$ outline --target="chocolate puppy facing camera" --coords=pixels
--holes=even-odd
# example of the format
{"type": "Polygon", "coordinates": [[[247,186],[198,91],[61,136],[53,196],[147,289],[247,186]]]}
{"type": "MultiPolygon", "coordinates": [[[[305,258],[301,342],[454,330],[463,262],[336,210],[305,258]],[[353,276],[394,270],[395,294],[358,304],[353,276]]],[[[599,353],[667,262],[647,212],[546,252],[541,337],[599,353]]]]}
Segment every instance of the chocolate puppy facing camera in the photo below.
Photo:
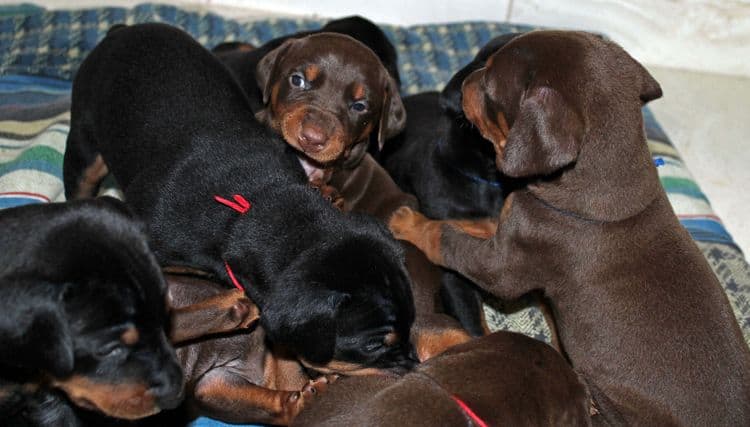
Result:
{"type": "MultiPolygon", "coordinates": [[[[63,391],[72,404],[117,418],[138,419],[175,406],[181,401],[182,373],[164,331],[167,321],[165,301],[165,285],[159,268],[147,245],[144,235],[120,202],[112,198],[58,204],[24,206],[0,211],[0,226],[4,231],[0,236],[0,396],[1,418],[23,425],[28,422],[20,411],[32,407],[54,407],[72,421],[76,418],[56,391],[63,391]]],[[[32,411],[28,414],[33,417],[45,415],[32,411]]]]}

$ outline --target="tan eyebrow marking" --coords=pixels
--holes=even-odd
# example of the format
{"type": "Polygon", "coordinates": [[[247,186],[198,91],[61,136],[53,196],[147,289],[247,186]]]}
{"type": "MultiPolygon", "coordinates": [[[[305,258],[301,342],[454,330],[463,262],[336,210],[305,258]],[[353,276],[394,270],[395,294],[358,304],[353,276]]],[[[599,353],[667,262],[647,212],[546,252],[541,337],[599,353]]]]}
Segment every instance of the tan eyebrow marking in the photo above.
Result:
{"type": "Polygon", "coordinates": [[[354,85],[353,96],[354,100],[360,100],[364,98],[366,94],[366,89],[363,84],[358,83],[354,85]]]}
{"type": "Polygon", "coordinates": [[[124,331],[119,339],[126,345],[132,345],[139,341],[139,334],[138,330],[134,327],[130,327],[124,331]]]}
{"type": "Polygon", "coordinates": [[[320,68],[316,65],[312,64],[307,66],[304,72],[306,80],[309,81],[314,81],[318,76],[320,72],[320,68]]]}

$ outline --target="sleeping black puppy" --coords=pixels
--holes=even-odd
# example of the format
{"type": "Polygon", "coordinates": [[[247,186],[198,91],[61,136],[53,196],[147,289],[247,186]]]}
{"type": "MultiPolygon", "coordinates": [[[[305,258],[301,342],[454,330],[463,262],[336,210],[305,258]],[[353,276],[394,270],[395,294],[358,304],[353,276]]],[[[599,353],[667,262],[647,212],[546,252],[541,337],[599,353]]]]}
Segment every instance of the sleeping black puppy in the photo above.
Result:
{"type": "MultiPolygon", "coordinates": [[[[428,92],[406,97],[404,103],[409,119],[403,133],[388,141],[376,157],[403,190],[416,196],[425,215],[435,219],[496,217],[502,205],[505,195],[512,189],[513,183],[498,172],[495,163],[495,152],[492,144],[481,136],[476,128],[464,117],[461,105],[461,87],[465,77],[483,66],[488,57],[518,34],[512,33],[494,38],[480,50],[472,61],[456,73],[441,92],[428,92]]],[[[459,319],[463,327],[476,336],[486,333],[484,326],[480,292],[468,280],[453,272],[444,269],[441,292],[446,312],[459,319]]]]}
{"type": "Polygon", "coordinates": [[[289,146],[252,118],[249,103],[231,74],[217,58],[182,31],[162,24],[146,24],[112,30],[81,65],[73,85],[71,127],[64,159],[64,177],[67,197],[91,196],[102,174],[110,169],[133,209],[146,223],[155,254],[162,265],[182,266],[210,272],[216,280],[242,287],[262,311],[261,322],[271,341],[289,348],[307,365],[325,373],[334,372],[355,375],[376,369],[400,371],[413,367],[415,354],[408,335],[415,314],[401,249],[384,226],[367,217],[339,213],[310,187],[289,146]]]}
{"type": "Polygon", "coordinates": [[[167,323],[164,280],[139,225],[130,217],[122,203],[111,198],[62,204],[32,205],[0,211],[0,327],[0,418],[12,425],[76,425],[78,418],[69,403],[117,418],[137,419],[178,405],[182,392],[182,373],[164,330],[167,323]]]}

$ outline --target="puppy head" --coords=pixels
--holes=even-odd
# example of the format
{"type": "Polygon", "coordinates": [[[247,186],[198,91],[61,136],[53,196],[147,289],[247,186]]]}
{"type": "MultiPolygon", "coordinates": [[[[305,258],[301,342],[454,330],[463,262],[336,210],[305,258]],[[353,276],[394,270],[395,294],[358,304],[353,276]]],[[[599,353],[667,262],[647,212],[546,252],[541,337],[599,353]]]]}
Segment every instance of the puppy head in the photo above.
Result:
{"type": "Polygon", "coordinates": [[[336,245],[305,257],[304,265],[295,267],[285,280],[287,289],[293,289],[292,301],[281,307],[266,307],[261,318],[271,340],[287,343],[305,365],[324,373],[338,373],[346,375],[358,375],[378,373],[402,373],[412,368],[416,361],[415,350],[409,339],[409,332],[414,319],[414,308],[409,281],[399,246],[377,233],[366,232],[361,235],[350,237],[336,245]]]}
{"type": "Polygon", "coordinates": [[[482,47],[471,62],[455,73],[440,93],[439,102],[442,109],[447,113],[454,117],[463,116],[462,101],[462,85],[467,76],[479,69],[484,67],[488,58],[511,40],[519,35],[519,33],[507,33],[494,38],[482,47]]]}
{"type": "Polygon", "coordinates": [[[348,156],[353,146],[367,141],[371,132],[377,132],[379,144],[400,132],[405,126],[406,114],[396,83],[373,52],[363,44],[346,35],[330,33],[318,33],[301,38],[288,40],[265,56],[259,63],[256,70],[257,83],[263,92],[263,101],[266,107],[257,114],[258,118],[283,135],[287,143],[321,165],[325,165],[348,156]]]}
{"type": "Polygon", "coordinates": [[[646,70],[619,47],[594,35],[581,32],[539,31],[525,34],[510,41],[488,59],[485,67],[473,72],[463,81],[462,104],[466,116],[495,147],[497,168],[510,177],[524,177],[550,174],[575,162],[586,139],[585,135],[595,117],[601,116],[602,102],[631,103],[638,114],[640,105],[662,95],[659,86],[646,70]]]}
{"type": "MultiPolygon", "coordinates": [[[[174,408],[181,399],[182,375],[173,350],[167,341],[164,330],[166,322],[165,285],[159,268],[147,246],[145,237],[117,202],[99,200],[69,203],[45,218],[54,224],[36,245],[34,258],[37,268],[16,275],[20,285],[32,290],[43,303],[30,308],[27,321],[21,324],[21,336],[29,338],[17,347],[20,357],[18,363],[25,368],[38,369],[49,374],[52,386],[64,391],[75,404],[118,418],[135,419],[153,414],[164,408],[174,408]]],[[[30,299],[19,295],[18,301],[30,299]]]]}

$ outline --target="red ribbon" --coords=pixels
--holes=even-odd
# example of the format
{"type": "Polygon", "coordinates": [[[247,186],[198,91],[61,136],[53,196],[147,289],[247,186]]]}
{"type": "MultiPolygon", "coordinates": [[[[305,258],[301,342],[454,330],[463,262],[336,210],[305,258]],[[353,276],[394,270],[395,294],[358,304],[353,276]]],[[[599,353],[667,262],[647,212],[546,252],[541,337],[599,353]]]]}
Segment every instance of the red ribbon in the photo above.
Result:
{"type": "Polygon", "coordinates": [[[488,424],[483,421],[480,417],[469,408],[469,406],[456,396],[451,396],[453,399],[466,414],[480,427],[488,427],[488,424]]]}
{"type": "Polygon", "coordinates": [[[235,276],[228,263],[228,262],[225,261],[225,267],[228,274],[231,280],[235,287],[243,291],[244,293],[245,289],[244,286],[241,285],[235,276]]]}
{"type": "Polygon", "coordinates": [[[234,201],[229,200],[224,198],[217,195],[214,196],[214,199],[218,202],[227,206],[243,214],[244,214],[251,208],[251,204],[243,196],[236,194],[231,197],[233,197],[234,201]]]}
{"type": "MultiPolygon", "coordinates": [[[[231,197],[235,200],[231,201],[217,195],[213,196],[216,201],[229,207],[242,214],[244,214],[251,208],[251,204],[242,195],[236,194],[231,197]]],[[[225,268],[230,279],[236,288],[245,291],[245,288],[239,282],[228,263],[225,260],[225,268]]]]}

